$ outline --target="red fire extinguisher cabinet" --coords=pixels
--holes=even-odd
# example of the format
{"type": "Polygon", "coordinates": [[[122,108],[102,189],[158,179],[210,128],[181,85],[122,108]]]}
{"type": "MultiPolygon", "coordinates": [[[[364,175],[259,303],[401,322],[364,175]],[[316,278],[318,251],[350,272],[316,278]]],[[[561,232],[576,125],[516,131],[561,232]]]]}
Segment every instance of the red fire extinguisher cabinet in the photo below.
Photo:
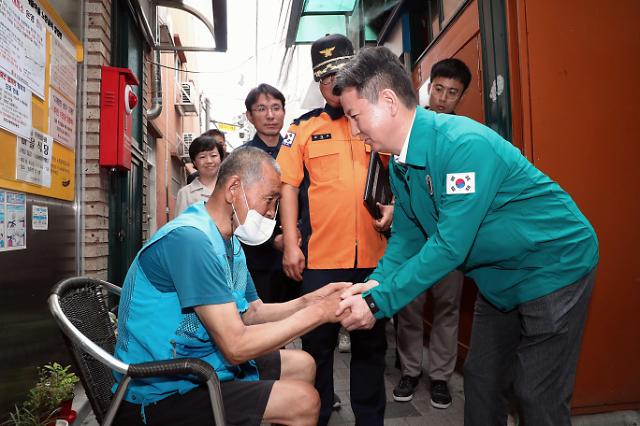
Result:
{"type": "Polygon", "coordinates": [[[130,86],[139,86],[138,80],[130,69],[105,66],[103,65],[101,83],[100,116],[100,157],[99,162],[100,166],[127,170],[131,169],[132,111],[139,101],[130,86]]]}

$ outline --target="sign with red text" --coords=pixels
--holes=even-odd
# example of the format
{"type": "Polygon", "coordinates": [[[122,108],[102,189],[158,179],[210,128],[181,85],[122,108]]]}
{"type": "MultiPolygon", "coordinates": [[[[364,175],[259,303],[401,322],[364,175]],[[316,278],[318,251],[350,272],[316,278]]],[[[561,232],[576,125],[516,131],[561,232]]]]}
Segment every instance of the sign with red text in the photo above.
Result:
{"type": "Polygon", "coordinates": [[[23,84],[15,79],[8,73],[0,68],[0,126],[10,132],[26,138],[31,136],[32,119],[31,98],[31,91],[23,84]]]}
{"type": "Polygon", "coordinates": [[[77,65],[75,57],[75,52],[73,46],[65,44],[64,41],[55,37],[51,37],[51,54],[50,77],[50,86],[56,89],[64,96],[75,104],[77,88],[77,65]]]}
{"type": "Polygon", "coordinates": [[[42,19],[34,13],[27,0],[0,0],[0,65],[15,78],[20,80],[28,86],[33,94],[44,100],[45,82],[46,50],[46,27],[42,19]]]}
{"type": "Polygon", "coordinates": [[[51,88],[49,103],[49,132],[53,139],[59,142],[70,149],[75,150],[75,135],[76,113],[76,109],[74,104],[68,100],[55,90],[51,88]]]}

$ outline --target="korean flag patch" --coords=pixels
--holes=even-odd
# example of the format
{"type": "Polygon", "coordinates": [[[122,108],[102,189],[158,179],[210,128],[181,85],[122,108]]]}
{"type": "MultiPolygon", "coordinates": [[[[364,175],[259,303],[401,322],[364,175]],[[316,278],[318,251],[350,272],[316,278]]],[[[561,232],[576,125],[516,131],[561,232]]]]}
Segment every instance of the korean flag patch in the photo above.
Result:
{"type": "Polygon", "coordinates": [[[446,175],[446,194],[450,195],[461,194],[466,194],[475,193],[475,172],[463,172],[461,173],[451,173],[446,175]]]}
{"type": "Polygon", "coordinates": [[[296,136],[296,134],[292,132],[287,132],[284,137],[282,143],[283,146],[290,147],[293,143],[296,136]]]}

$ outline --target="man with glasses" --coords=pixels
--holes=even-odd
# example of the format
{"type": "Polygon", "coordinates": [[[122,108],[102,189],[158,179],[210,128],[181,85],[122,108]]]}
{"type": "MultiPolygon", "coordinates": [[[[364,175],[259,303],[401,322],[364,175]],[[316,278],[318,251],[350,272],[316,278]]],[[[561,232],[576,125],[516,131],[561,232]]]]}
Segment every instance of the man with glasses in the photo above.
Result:
{"type": "MultiPolygon", "coordinates": [[[[283,273],[282,264],[283,236],[278,222],[273,236],[266,242],[258,246],[243,245],[249,271],[252,277],[259,296],[264,303],[279,303],[294,299],[298,295],[300,287],[299,283],[289,278],[283,273]]],[[[258,148],[267,153],[273,158],[277,157],[283,139],[280,133],[282,128],[285,114],[285,97],[278,89],[267,84],[260,84],[249,92],[245,100],[246,112],[247,119],[253,124],[256,130],[255,137],[245,145],[258,148]]]]}
{"type": "MultiPolygon", "coordinates": [[[[306,294],[331,282],[339,281],[360,282],[373,271],[386,246],[386,239],[381,232],[389,229],[392,213],[392,207],[383,207],[383,217],[376,222],[365,208],[363,197],[370,155],[371,151],[362,139],[353,137],[338,98],[332,92],[336,72],[347,63],[354,53],[352,44],[345,36],[335,34],[323,37],[312,44],[311,51],[314,77],[326,102],[326,106],[309,112],[294,121],[284,139],[277,159],[282,171],[282,195],[280,213],[284,238],[283,268],[287,276],[302,282],[302,292],[306,294]],[[298,244],[297,222],[300,217],[302,245],[298,244]]],[[[384,370],[386,345],[383,322],[379,322],[371,330],[351,332],[351,403],[357,424],[375,426],[383,424],[385,401],[384,370]]],[[[319,426],[328,424],[334,400],[333,365],[339,324],[320,327],[302,336],[303,349],[314,357],[317,367],[315,384],[321,399],[319,426]]]]}

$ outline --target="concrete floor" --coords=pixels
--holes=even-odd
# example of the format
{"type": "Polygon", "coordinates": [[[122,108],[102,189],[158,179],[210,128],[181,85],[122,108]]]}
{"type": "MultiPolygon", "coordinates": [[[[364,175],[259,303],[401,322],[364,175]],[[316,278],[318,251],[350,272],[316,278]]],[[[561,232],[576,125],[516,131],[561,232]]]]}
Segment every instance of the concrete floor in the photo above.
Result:
{"type": "MultiPolygon", "coordinates": [[[[463,425],[463,415],[464,401],[462,375],[455,373],[450,382],[450,389],[453,400],[451,407],[443,410],[434,408],[430,405],[429,382],[425,372],[412,401],[400,403],[393,401],[392,391],[400,379],[400,372],[395,366],[395,338],[392,324],[388,323],[387,329],[388,345],[386,360],[385,384],[387,400],[384,424],[389,426],[404,425],[426,425],[441,426],[463,425]]],[[[350,354],[336,352],[335,361],[334,384],[336,392],[342,400],[342,406],[340,410],[335,411],[330,420],[329,426],[340,426],[355,425],[355,419],[349,403],[349,368],[350,354]]],[[[426,365],[426,350],[423,356],[423,365],[426,365]]]]}

